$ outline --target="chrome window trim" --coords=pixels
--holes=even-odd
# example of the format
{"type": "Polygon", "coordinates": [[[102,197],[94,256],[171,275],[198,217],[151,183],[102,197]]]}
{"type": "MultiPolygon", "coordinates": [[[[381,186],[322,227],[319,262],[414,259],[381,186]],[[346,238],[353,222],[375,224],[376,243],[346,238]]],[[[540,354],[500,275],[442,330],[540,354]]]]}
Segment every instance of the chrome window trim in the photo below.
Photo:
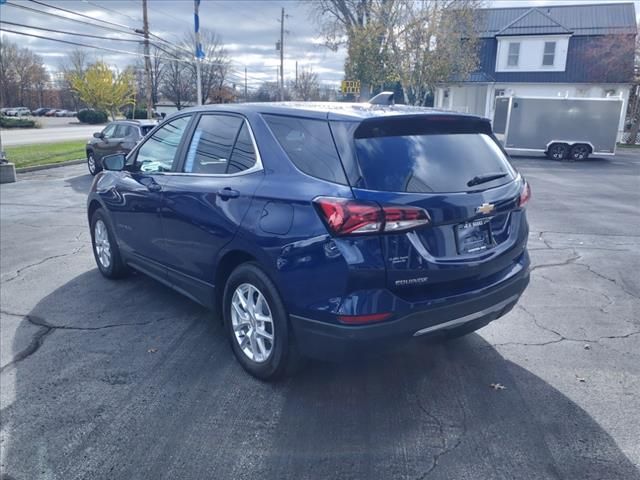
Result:
{"type": "MultiPolygon", "coordinates": [[[[241,118],[248,128],[252,143],[256,156],[256,163],[250,168],[240,172],[219,174],[212,174],[192,172],[160,172],[161,175],[174,176],[192,176],[205,177],[224,178],[235,177],[250,174],[264,170],[261,157],[252,127],[248,120],[245,116],[231,112],[228,112],[235,116],[241,118]]],[[[206,115],[220,115],[220,112],[207,112],[201,114],[198,119],[198,123],[202,117],[206,115]]],[[[226,112],[221,114],[224,115],[230,115],[226,112]]]]}

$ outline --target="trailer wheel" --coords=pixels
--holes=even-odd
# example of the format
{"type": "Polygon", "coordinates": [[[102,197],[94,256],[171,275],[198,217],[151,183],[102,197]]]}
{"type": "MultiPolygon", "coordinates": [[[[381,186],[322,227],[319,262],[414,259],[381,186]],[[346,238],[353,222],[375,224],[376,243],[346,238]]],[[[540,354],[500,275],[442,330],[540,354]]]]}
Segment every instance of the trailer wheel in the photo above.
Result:
{"type": "Polygon", "coordinates": [[[591,149],[589,145],[585,144],[576,144],[572,146],[569,157],[573,161],[584,160],[588,158],[589,154],[591,153],[591,149]]]}
{"type": "Polygon", "coordinates": [[[562,160],[566,158],[569,154],[569,145],[562,143],[554,143],[549,146],[547,153],[548,157],[554,160],[562,160]]]}

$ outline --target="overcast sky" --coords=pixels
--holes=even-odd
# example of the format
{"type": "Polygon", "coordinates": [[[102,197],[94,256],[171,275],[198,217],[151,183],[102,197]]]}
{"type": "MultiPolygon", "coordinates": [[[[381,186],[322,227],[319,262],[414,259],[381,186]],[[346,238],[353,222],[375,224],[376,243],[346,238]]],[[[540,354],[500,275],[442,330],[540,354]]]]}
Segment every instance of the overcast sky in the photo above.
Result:
{"type": "MultiPolygon", "coordinates": [[[[299,62],[299,68],[313,68],[323,83],[338,83],[343,77],[344,50],[333,52],[323,46],[318,34],[316,20],[311,17],[309,3],[291,0],[202,0],[200,10],[201,29],[212,29],[220,34],[232,61],[232,80],[242,84],[245,65],[248,70],[249,86],[255,86],[264,80],[275,80],[280,57],[274,46],[280,35],[280,8],[285,7],[285,79],[293,78],[295,74],[295,61],[299,62]]],[[[39,0],[44,3],[133,28],[142,28],[142,0],[39,0]]],[[[150,31],[171,42],[175,42],[187,32],[193,29],[193,0],[148,0],[150,31]]],[[[45,14],[41,14],[3,4],[0,8],[0,20],[28,25],[111,37],[134,38],[107,30],[95,28],[45,14]]],[[[3,37],[29,47],[42,57],[49,70],[57,70],[60,62],[73,47],[46,39],[30,38],[4,32],[3,37]]],[[[23,31],[51,38],[58,38],[125,51],[139,51],[135,43],[101,40],[57,34],[2,24],[3,28],[23,31]]],[[[494,0],[485,2],[490,7],[534,6],[583,3],[606,3],[602,0],[565,1],[551,0],[494,0]]],[[[95,50],[95,56],[121,68],[134,62],[136,57],[132,55],[95,50]]],[[[8,0],[23,6],[68,17],[72,15],[24,0],[8,0]]],[[[640,0],[635,0],[636,14],[640,14],[640,0]]]]}

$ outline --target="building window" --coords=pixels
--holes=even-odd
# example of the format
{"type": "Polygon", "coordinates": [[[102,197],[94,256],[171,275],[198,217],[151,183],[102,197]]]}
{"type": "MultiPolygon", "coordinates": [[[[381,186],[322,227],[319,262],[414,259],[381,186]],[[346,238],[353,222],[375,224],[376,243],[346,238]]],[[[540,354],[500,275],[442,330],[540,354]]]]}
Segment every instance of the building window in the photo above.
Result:
{"type": "Polygon", "coordinates": [[[553,66],[554,64],[555,58],[556,42],[544,42],[544,49],[542,65],[545,66],[553,66]]]}
{"type": "Polygon", "coordinates": [[[509,44],[508,53],[507,66],[512,67],[517,67],[519,63],[520,43],[518,42],[510,42],[509,44]]]}

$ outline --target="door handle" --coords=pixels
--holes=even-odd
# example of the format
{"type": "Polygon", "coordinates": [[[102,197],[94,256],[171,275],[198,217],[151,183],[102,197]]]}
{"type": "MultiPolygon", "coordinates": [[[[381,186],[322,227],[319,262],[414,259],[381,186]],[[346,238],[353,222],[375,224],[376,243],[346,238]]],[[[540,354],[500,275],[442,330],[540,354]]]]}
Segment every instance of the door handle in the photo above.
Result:
{"type": "Polygon", "coordinates": [[[225,188],[217,191],[218,196],[223,200],[226,200],[230,198],[238,198],[240,194],[239,192],[228,187],[225,188]]]}

